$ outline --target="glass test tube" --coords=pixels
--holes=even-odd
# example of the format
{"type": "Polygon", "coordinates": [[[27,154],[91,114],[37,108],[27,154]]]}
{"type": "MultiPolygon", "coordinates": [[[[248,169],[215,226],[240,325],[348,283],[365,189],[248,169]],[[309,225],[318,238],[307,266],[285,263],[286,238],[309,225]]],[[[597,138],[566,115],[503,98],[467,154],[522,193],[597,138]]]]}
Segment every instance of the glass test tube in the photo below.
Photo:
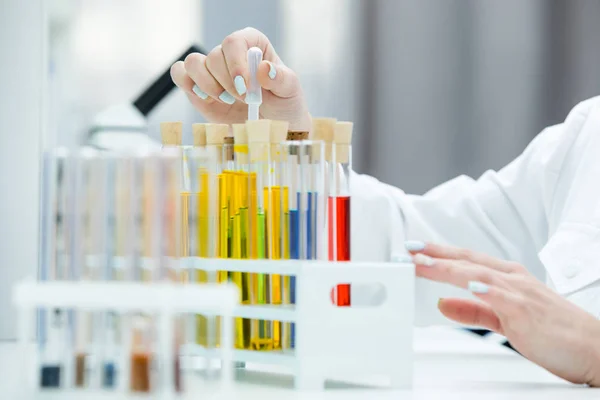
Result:
{"type": "MultiPolygon", "coordinates": [[[[349,122],[337,122],[334,130],[332,151],[329,174],[330,178],[328,205],[328,211],[329,259],[333,261],[351,261],[350,214],[350,173],[352,169],[351,156],[351,141],[353,124],[349,122]]],[[[351,291],[350,284],[339,284],[336,289],[335,302],[338,306],[351,306],[351,291]]]]}
{"type": "MultiPolygon", "coordinates": [[[[195,243],[192,255],[196,257],[206,258],[216,256],[209,251],[209,244],[213,239],[210,234],[209,229],[209,166],[209,160],[206,153],[206,124],[200,123],[192,124],[193,147],[191,153],[187,156],[190,160],[190,166],[192,191],[196,194],[196,202],[193,211],[195,215],[195,221],[194,229],[190,228],[193,239],[192,242],[195,243]]],[[[207,317],[203,315],[197,315],[195,327],[196,343],[207,348],[209,340],[209,321],[207,317]]],[[[208,283],[208,271],[194,268],[192,280],[198,283],[208,283]]]]}
{"type": "MultiPolygon", "coordinates": [[[[271,163],[270,148],[270,139],[271,121],[267,120],[246,121],[246,131],[248,139],[248,144],[250,168],[250,204],[251,236],[254,238],[252,242],[252,258],[259,259],[269,259],[271,249],[268,245],[268,238],[265,203],[271,199],[270,168],[271,163]]],[[[269,320],[253,320],[251,332],[251,349],[256,350],[273,350],[272,324],[269,320]]],[[[252,287],[252,304],[262,305],[270,304],[270,280],[268,274],[256,273],[251,275],[252,287]]]]}
{"type": "MultiPolygon", "coordinates": [[[[181,266],[182,234],[182,218],[185,217],[185,224],[189,222],[187,208],[185,215],[181,211],[182,199],[182,186],[186,184],[182,182],[182,174],[188,173],[188,160],[183,164],[183,152],[181,148],[172,147],[163,149],[160,156],[160,162],[159,201],[158,208],[163,211],[162,218],[161,242],[164,246],[161,251],[162,259],[161,265],[166,269],[162,275],[163,279],[173,282],[179,282],[186,281],[181,266]]],[[[181,380],[179,354],[179,350],[184,341],[185,325],[185,318],[181,316],[174,317],[173,335],[174,359],[160,363],[160,368],[168,368],[169,363],[173,369],[174,385],[179,391],[181,388],[181,380]]],[[[184,200],[187,207],[190,200],[190,189],[188,181],[184,200]]],[[[186,234],[190,231],[186,230],[186,234]]]]}
{"type": "Polygon", "coordinates": [[[168,248],[163,260],[166,264],[166,269],[173,274],[169,278],[178,281],[187,281],[188,277],[185,269],[176,268],[177,260],[181,257],[189,257],[189,215],[190,193],[189,171],[187,163],[186,154],[182,145],[182,122],[162,122],[160,126],[163,152],[168,157],[162,159],[162,163],[170,164],[172,160],[173,167],[163,168],[164,180],[164,190],[162,194],[166,205],[163,223],[164,233],[168,248]]]}
{"type": "MultiPolygon", "coordinates": [[[[150,282],[159,280],[159,264],[162,252],[162,224],[161,177],[162,171],[159,153],[141,153],[134,158],[134,203],[136,218],[135,237],[140,239],[136,245],[139,256],[135,270],[135,279],[142,282],[150,282]]],[[[149,392],[153,375],[152,332],[154,321],[151,315],[140,313],[127,316],[128,324],[133,329],[124,333],[129,336],[128,341],[131,347],[131,352],[125,364],[124,372],[129,372],[127,378],[129,390],[135,392],[149,392]]]]}
{"type": "MultiPolygon", "coordinates": [[[[222,124],[207,124],[206,129],[206,149],[211,162],[208,171],[208,190],[209,232],[213,232],[215,236],[215,243],[214,254],[219,258],[229,258],[229,227],[228,180],[227,166],[233,167],[233,160],[229,164],[225,156],[225,139],[228,135],[228,125],[222,124]]],[[[209,347],[214,344],[215,348],[220,346],[221,317],[216,317],[209,325],[209,347]]],[[[224,270],[218,270],[215,276],[209,276],[209,281],[219,283],[228,282],[228,273],[224,270]]]]}
{"type": "MultiPolygon", "coordinates": [[[[76,184],[77,192],[73,208],[76,220],[74,233],[77,238],[73,248],[77,254],[73,259],[74,279],[86,281],[98,281],[104,279],[108,263],[107,255],[109,251],[108,234],[108,223],[110,219],[108,207],[109,190],[108,173],[108,159],[100,153],[90,149],[82,149],[77,157],[76,166],[76,184]]],[[[96,387],[100,385],[99,373],[100,351],[103,333],[103,313],[79,311],[75,313],[76,340],[75,361],[75,387],[96,387]]]]}
{"type": "MultiPolygon", "coordinates": [[[[271,121],[270,140],[271,164],[269,170],[271,185],[270,190],[265,191],[265,197],[268,197],[264,205],[266,212],[269,253],[271,259],[289,259],[289,187],[285,186],[284,177],[285,154],[282,144],[286,139],[289,125],[286,121],[271,121]]],[[[270,279],[271,297],[270,304],[282,305],[285,293],[289,293],[290,280],[288,275],[276,274],[271,274],[270,279]]],[[[276,351],[282,349],[283,341],[283,326],[281,321],[272,321],[273,347],[276,351]]]]}
{"type": "MultiPolygon", "coordinates": [[[[284,157],[283,170],[283,185],[288,188],[288,213],[286,220],[289,258],[295,260],[306,259],[306,231],[307,227],[305,214],[307,209],[308,182],[306,178],[310,170],[310,160],[305,152],[303,141],[308,139],[308,132],[289,131],[287,135],[287,141],[282,144],[284,157]]],[[[283,304],[295,304],[296,298],[296,276],[284,276],[284,291],[283,304]]],[[[283,328],[283,349],[291,349],[295,348],[295,323],[284,323],[283,328]]]]}
{"type": "MultiPolygon", "coordinates": [[[[233,258],[243,259],[251,258],[253,241],[251,233],[252,221],[250,214],[250,204],[252,196],[251,190],[256,181],[255,175],[250,173],[248,153],[248,139],[245,124],[233,124],[232,128],[234,137],[233,156],[235,164],[234,185],[234,191],[232,195],[233,213],[233,258]]],[[[251,319],[235,318],[235,325],[236,332],[234,344],[237,348],[249,350],[251,346],[251,319]]],[[[233,272],[233,281],[240,288],[242,304],[251,304],[251,285],[249,273],[233,272]]]]}
{"type": "MultiPolygon", "coordinates": [[[[67,196],[69,169],[71,162],[71,156],[66,148],[57,148],[46,152],[44,159],[44,194],[42,228],[43,229],[40,280],[47,281],[60,279],[66,268],[67,258],[66,254],[69,231],[66,221],[67,196]]],[[[45,389],[61,387],[61,378],[63,367],[63,360],[61,356],[63,350],[65,321],[64,320],[64,311],[57,309],[47,310],[43,308],[40,312],[39,323],[38,348],[40,359],[40,387],[45,389]]]]}

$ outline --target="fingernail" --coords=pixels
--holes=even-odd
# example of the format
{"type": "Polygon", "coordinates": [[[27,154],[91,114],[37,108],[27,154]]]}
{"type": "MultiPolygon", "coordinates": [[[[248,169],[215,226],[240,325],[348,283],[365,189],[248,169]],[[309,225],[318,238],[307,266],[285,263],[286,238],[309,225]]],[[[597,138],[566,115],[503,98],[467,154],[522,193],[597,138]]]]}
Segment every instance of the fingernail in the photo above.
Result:
{"type": "Polygon", "coordinates": [[[268,75],[271,80],[273,80],[276,78],[277,72],[276,68],[275,67],[272,63],[268,61],[269,67],[269,71],[268,75]]]}
{"type": "Polygon", "coordinates": [[[475,281],[469,281],[468,284],[468,290],[474,293],[484,294],[488,292],[489,288],[489,286],[481,282],[475,281]]]}
{"type": "Polygon", "coordinates": [[[405,248],[409,251],[420,251],[424,249],[425,247],[425,243],[421,241],[408,240],[410,241],[404,241],[405,248]]]}
{"type": "Polygon", "coordinates": [[[247,90],[245,82],[243,77],[241,76],[236,76],[234,79],[234,83],[236,90],[240,96],[246,93],[247,90]]]}
{"type": "Polygon", "coordinates": [[[439,308],[441,304],[444,299],[445,298],[439,298],[438,301],[437,305],[438,307],[439,308]]]}
{"type": "Polygon", "coordinates": [[[194,85],[192,90],[197,96],[204,100],[205,100],[208,98],[208,94],[203,91],[196,85],[194,85]]]}
{"type": "Polygon", "coordinates": [[[399,263],[412,263],[413,260],[411,256],[404,254],[399,254],[401,255],[396,255],[392,256],[392,262],[399,263]]]}
{"type": "Polygon", "coordinates": [[[421,253],[418,253],[420,254],[416,254],[413,258],[413,260],[416,264],[423,265],[429,267],[433,266],[435,262],[436,261],[432,258],[428,256],[421,253]]]}
{"type": "Polygon", "coordinates": [[[234,103],[235,102],[235,98],[230,94],[226,91],[224,91],[219,97],[219,99],[225,103],[230,105],[234,103]]]}

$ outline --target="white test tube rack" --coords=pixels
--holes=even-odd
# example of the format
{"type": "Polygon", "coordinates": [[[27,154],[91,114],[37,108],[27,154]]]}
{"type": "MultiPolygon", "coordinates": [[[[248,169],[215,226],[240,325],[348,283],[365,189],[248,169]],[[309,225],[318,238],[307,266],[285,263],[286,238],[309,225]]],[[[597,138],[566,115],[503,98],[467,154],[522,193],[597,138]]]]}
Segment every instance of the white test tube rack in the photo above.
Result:
{"type": "MultiPolygon", "coordinates": [[[[175,373],[172,362],[175,358],[174,347],[174,318],[176,314],[199,313],[224,316],[221,337],[223,348],[219,353],[221,364],[229,367],[221,369],[218,391],[223,392],[232,387],[233,373],[233,330],[232,313],[239,297],[239,289],[231,284],[183,285],[168,283],[90,282],[57,281],[49,282],[26,282],[17,283],[13,291],[13,301],[18,310],[18,342],[22,356],[20,370],[22,374],[20,382],[16,382],[13,399],[59,399],[63,400],[76,399],[88,400],[105,399],[139,399],[148,398],[166,400],[186,397],[177,393],[175,385],[175,373]],[[147,394],[129,394],[129,374],[122,373],[116,390],[103,391],[96,389],[72,389],[68,383],[57,389],[43,389],[39,387],[39,353],[31,348],[31,337],[35,313],[38,308],[93,311],[115,311],[123,314],[142,312],[157,316],[157,347],[154,353],[159,363],[157,380],[162,383],[157,390],[147,394]]],[[[129,347],[126,342],[123,347],[120,364],[124,371],[129,371],[129,347]]],[[[129,327],[124,318],[123,337],[130,337],[129,327]]],[[[73,376],[73,370],[65,363],[65,377],[73,376]]]]}
{"type": "MultiPolygon", "coordinates": [[[[57,282],[41,283],[21,283],[15,288],[14,301],[19,310],[19,336],[21,344],[25,349],[31,320],[24,315],[32,315],[36,307],[128,311],[156,311],[167,317],[160,320],[166,325],[173,313],[182,312],[290,322],[296,322],[294,351],[254,351],[233,349],[233,335],[232,318],[223,318],[222,345],[217,349],[206,349],[198,345],[187,343],[184,354],[222,359],[222,365],[232,365],[232,361],[283,366],[292,372],[296,390],[324,390],[325,380],[342,379],[352,382],[352,378],[370,376],[387,377],[391,388],[407,388],[412,385],[413,363],[413,331],[415,307],[415,286],[414,265],[408,263],[344,262],[213,259],[190,258],[179,259],[180,266],[211,271],[223,270],[240,272],[291,275],[296,276],[296,305],[237,305],[229,307],[232,297],[234,304],[239,298],[239,290],[231,285],[157,284],[57,282]],[[339,284],[350,284],[352,288],[366,288],[374,302],[365,305],[338,307],[331,302],[331,290],[339,284]],[[125,295],[135,286],[137,293],[125,295]],[[115,296],[117,288],[124,292],[115,296]]],[[[37,387],[32,371],[37,373],[35,360],[29,360],[23,371],[28,371],[28,387],[37,387]]],[[[224,373],[227,368],[221,373],[220,389],[225,390],[232,385],[231,372],[224,373]]],[[[167,356],[172,355],[168,342],[161,342],[161,348],[167,356]]],[[[79,399],[104,398],[86,396],[85,391],[78,390],[75,395],[79,399]]],[[[169,399],[176,395],[173,389],[159,398],[169,399]]],[[[56,398],[68,399],[62,391],[56,398]]],[[[172,339],[171,335],[163,335],[163,341],[172,339]]],[[[38,399],[55,397],[34,397],[38,399]]]]}
{"type": "MultiPolygon", "coordinates": [[[[241,362],[284,366],[292,372],[296,390],[324,390],[325,380],[369,376],[384,376],[389,378],[390,388],[406,388],[412,386],[413,358],[413,333],[415,302],[415,284],[414,265],[409,263],[344,262],[215,259],[205,259],[190,257],[185,260],[186,266],[207,271],[224,270],[238,272],[291,275],[296,276],[296,305],[240,305],[233,310],[234,317],[291,322],[295,323],[295,349],[289,352],[233,350],[233,360],[241,362]],[[369,304],[346,307],[338,307],[332,303],[331,290],[338,284],[350,284],[354,291],[362,287],[371,293],[364,293],[373,301],[369,304]]],[[[207,350],[199,346],[194,346],[200,354],[207,351],[222,351],[218,349],[207,350]]]]}

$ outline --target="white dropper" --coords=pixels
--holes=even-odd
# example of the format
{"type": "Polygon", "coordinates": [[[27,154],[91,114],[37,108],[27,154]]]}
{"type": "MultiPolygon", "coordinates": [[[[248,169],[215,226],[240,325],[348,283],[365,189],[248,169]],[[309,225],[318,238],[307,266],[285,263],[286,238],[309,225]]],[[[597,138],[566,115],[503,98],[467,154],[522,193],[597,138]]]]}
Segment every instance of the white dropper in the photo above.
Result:
{"type": "Polygon", "coordinates": [[[247,53],[247,58],[250,75],[249,87],[246,96],[245,101],[248,106],[248,121],[259,120],[259,108],[262,102],[262,89],[258,81],[257,77],[259,65],[262,61],[263,54],[261,49],[257,47],[251,47],[247,53]]]}

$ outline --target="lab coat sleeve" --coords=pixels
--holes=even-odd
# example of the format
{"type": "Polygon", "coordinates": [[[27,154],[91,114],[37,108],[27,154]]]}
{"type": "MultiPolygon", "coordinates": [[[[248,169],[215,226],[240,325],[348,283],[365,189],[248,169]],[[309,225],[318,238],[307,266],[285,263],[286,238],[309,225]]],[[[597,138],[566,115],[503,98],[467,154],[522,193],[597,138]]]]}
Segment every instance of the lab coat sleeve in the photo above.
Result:
{"type": "MultiPolygon", "coordinates": [[[[482,252],[501,258],[521,262],[539,279],[544,280],[548,278],[560,294],[567,295],[586,309],[600,311],[600,297],[592,286],[588,297],[579,291],[600,278],[600,235],[598,231],[600,190],[595,189],[590,199],[589,187],[599,186],[591,180],[600,178],[600,122],[597,118],[598,99],[591,99],[576,106],[563,123],[544,129],[530,144],[522,154],[500,171],[487,171],[478,179],[461,176],[438,186],[421,196],[405,194],[402,190],[379,182],[373,178],[357,174],[353,175],[352,193],[353,199],[353,233],[352,252],[364,260],[381,260],[395,254],[404,253],[403,244],[404,239],[429,241],[449,244],[482,252]]],[[[438,296],[430,296],[429,302],[436,301],[438,296]]]]}

